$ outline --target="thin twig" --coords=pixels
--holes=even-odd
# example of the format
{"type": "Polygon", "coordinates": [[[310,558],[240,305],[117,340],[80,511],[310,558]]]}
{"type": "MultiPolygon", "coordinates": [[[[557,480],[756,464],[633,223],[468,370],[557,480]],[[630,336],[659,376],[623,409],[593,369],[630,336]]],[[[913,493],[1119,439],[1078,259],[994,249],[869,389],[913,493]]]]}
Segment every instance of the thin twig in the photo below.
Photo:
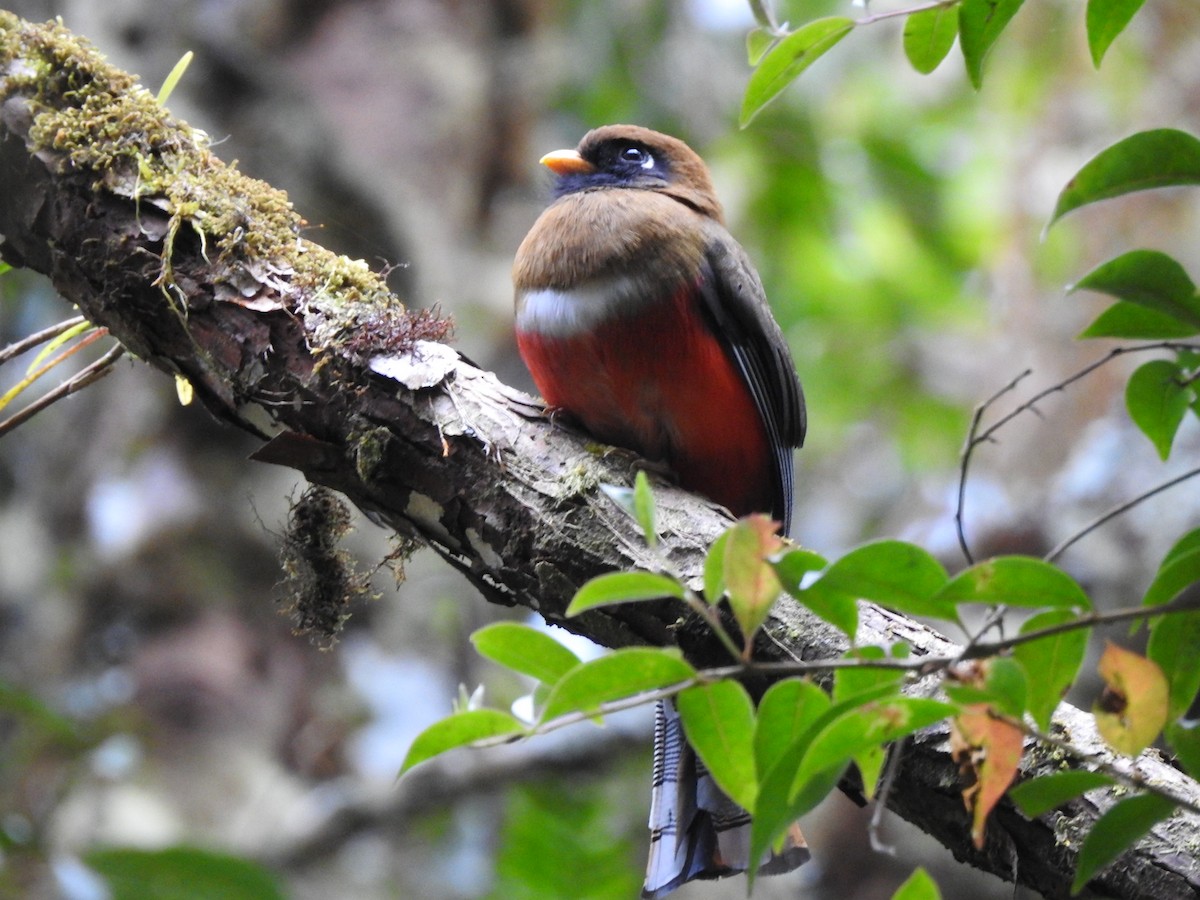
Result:
{"type": "MultiPolygon", "coordinates": [[[[108,335],[108,329],[105,327],[93,328],[73,343],[69,345],[55,356],[32,371],[28,371],[24,377],[0,397],[0,410],[4,409],[13,400],[46,374],[90,345],[108,335]]],[[[30,366],[36,365],[44,356],[53,351],[56,342],[52,342],[30,366]]],[[[68,329],[63,336],[69,336],[72,329],[68,329]]]]}
{"type": "Polygon", "coordinates": [[[0,365],[28,350],[44,342],[53,338],[86,321],[85,316],[77,316],[41,330],[1,349],[0,350],[0,365]]]}
{"type": "MultiPolygon", "coordinates": [[[[1002,625],[1002,621],[1010,608],[1006,605],[1001,604],[990,606],[987,617],[980,628],[971,637],[963,651],[964,659],[981,643],[983,637],[995,627],[1002,625]]],[[[1001,637],[1004,632],[1001,628],[1001,637]]]]}
{"type": "Polygon", "coordinates": [[[965,495],[970,463],[975,447],[987,439],[978,437],[979,425],[986,410],[1003,396],[1014,390],[1022,380],[1031,374],[1032,369],[1026,369],[1015,377],[1011,381],[980,404],[974,410],[966,441],[961,456],[955,519],[956,531],[960,547],[968,565],[973,564],[974,559],[965,535],[964,511],[965,507],[965,495]]]}
{"type": "Polygon", "coordinates": [[[904,753],[907,749],[909,738],[905,736],[893,744],[889,750],[883,776],[880,781],[879,788],[874,800],[874,807],[868,827],[869,843],[873,851],[895,857],[898,853],[895,846],[882,840],[880,836],[883,818],[887,809],[887,803],[900,768],[904,753]]]}
{"type": "Polygon", "coordinates": [[[503,745],[529,737],[540,735],[601,716],[611,714],[673,697],[688,688],[704,683],[708,680],[705,673],[669,686],[648,691],[600,704],[592,708],[566,713],[548,721],[536,723],[526,731],[499,735],[473,742],[473,747],[486,747],[503,745]]]}
{"type": "Polygon", "coordinates": [[[83,369],[74,376],[48,392],[21,410],[0,423],[0,437],[15,429],[38,413],[59,400],[88,386],[109,373],[112,369],[113,365],[125,352],[125,347],[118,345],[109,350],[100,358],[83,369]]]}
{"type": "Polygon", "coordinates": [[[1031,373],[1027,369],[977,407],[974,413],[961,458],[955,522],[959,544],[969,565],[974,561],[966,540],[963,519],[967,475],[974,450],[980,444],[991,441],[999,430],[1015,418],[1028,411],[1036,411],[1037,404],[1051,394],[1063,391],[1069,386],[1119,357],[1128,354],[1159,350],[1200,352],[1200,346],[1180,341],[1165,340],[1136,346],[1120,346],[1113,348],[1103,357],[1090,363],[1064,379],[1040,391],[980,432],[978,428],[984,412],[1001,397],[1014,389],[1019,382],[1031,373]]]}
{"type": "Polygon", "coordinates": [[[962,0],[933,0],[935,1],[914,6],[880,12],[855,20],[855,26],[869,25],[882,20],[898,17],[905,17],[934,9],[958,5],[962,0]]]}
{"type": "Polygon", "coordinates": [[[1106,511],[1072,535],[1058,544],[1042,558],[1047,562],[1053,562],[1074,543],[1112,519],[1144,501],[1187,480],[1200,474],[1200,467],[1196,467],[1106,511]]]}
{"type": "Polygon", "coordinates": [[[1065,622],[1021,634],[1002,640],[989,643],[980,643],[966,649],[955,660],[964,660],[986,658],[1008,651],[1020,645],[1070,631],[1108,625],[1133,620],[1183,612],[1193,612],[1200,608],[1200,593],[1184,592],[1168,603],[1154,606],[1128,607],[1104,613],[1093,613],[1065,622]]]}
{"type": "Polygon", "coordinates": [[[995,432],[1017,416],[1033,408],[1042,400],[1051,394],[1062,391],[1067,387],[1121,356],[1133,353],[1161,350],[1200,352],[1200,346],[1178,341],[1159,341],[1147,344],[1134,346],[1120,346],[1113,348],[1103,357],[1085,366],[1061,381],[1033,395],[1030,399],[999,419],[977,438],[978,443],[989,440],[995,432]]]}

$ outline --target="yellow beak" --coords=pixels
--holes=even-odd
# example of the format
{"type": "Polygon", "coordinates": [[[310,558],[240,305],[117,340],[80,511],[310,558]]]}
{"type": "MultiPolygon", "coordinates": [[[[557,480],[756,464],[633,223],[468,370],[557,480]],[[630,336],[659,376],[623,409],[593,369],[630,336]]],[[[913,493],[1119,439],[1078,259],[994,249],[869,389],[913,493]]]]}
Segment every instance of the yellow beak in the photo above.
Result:
{"type": "Polygon", "coordinates": [[[595,166],[583,159],[575,149],[554,151],[543,156],[539,162],[557,175],[562,176],[570,174],[585,174],[595,171],[595,166]]]}

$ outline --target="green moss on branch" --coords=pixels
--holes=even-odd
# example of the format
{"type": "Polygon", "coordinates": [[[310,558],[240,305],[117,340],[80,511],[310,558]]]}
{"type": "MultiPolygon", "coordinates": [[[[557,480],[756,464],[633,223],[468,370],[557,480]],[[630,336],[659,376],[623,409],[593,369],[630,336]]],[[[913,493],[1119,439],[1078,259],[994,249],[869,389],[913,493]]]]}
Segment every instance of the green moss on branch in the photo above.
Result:
{"type": "Polygon", "coordinates": [[[338,350],[351,335],[357,337],[354,352],[400,350],[412,339],[443,339],[449,331],[447,322],[426,316],[421,328],[412,328],[401,302],[363,261],[344,258],[299,237],[303,221],[284,192],[243,174],[211,153],[207,134],[172,116],[136,78],[111,66],[91,43],[70,33],[60,22],[32,24],[0,10],[0,104],[16,97],[26,103],[32,120],[26,136],[27,150],[53,166],[92,176],[92,190],[158,208],[170,218],[162,238],[160,287],[188,301],[175,283],[175,256],[182,237],[190,230],[211,273],[215,299],[256,299],[303,315],[312,350],[338,350]],[[364,339],[363,330],[374,323],[376,336],[364,339]],[[274,297],[262,301],[263,284],[274,297]]]}

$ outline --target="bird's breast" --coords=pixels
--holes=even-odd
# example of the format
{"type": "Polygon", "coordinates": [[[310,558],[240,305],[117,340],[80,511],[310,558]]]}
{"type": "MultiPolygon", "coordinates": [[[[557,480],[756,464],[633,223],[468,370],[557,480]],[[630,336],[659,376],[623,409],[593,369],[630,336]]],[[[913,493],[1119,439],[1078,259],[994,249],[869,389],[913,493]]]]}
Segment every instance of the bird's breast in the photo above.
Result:
{"type": "Polygon", "coordinates": [[[595,294],[596,286],[570,291],[529,291],[518,315],[517,338],[520,351],[548,405],[570,412],[595,438],[669,463],[685,487],[705,493],[738,513],[772,509],[772,460],[765,428],[748,387],[720,341],[700,312],[696,285],[684,285],[668,296],[616,300],[595,294]],[[607,310],[607,315],[594,315],[597,308],[607,310]]]}

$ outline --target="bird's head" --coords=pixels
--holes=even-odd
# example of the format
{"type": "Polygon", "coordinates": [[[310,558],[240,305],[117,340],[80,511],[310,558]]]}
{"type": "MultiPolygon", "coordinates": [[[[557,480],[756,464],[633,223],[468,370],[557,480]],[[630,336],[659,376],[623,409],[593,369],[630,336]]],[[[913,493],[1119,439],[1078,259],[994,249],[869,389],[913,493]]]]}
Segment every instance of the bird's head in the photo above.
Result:
{"type": "Polygon", "coordinates": [[[698,155],[681,140],[639,126],[627,125],[609,125],[587,132],[576,149],[553,151],[539,160],[556,175],[555,195],[559,197],[577,192],[602,189],[648,190],[663,193],[718,221],[722,220],[722,211],[707,168],[698,155]]]}

